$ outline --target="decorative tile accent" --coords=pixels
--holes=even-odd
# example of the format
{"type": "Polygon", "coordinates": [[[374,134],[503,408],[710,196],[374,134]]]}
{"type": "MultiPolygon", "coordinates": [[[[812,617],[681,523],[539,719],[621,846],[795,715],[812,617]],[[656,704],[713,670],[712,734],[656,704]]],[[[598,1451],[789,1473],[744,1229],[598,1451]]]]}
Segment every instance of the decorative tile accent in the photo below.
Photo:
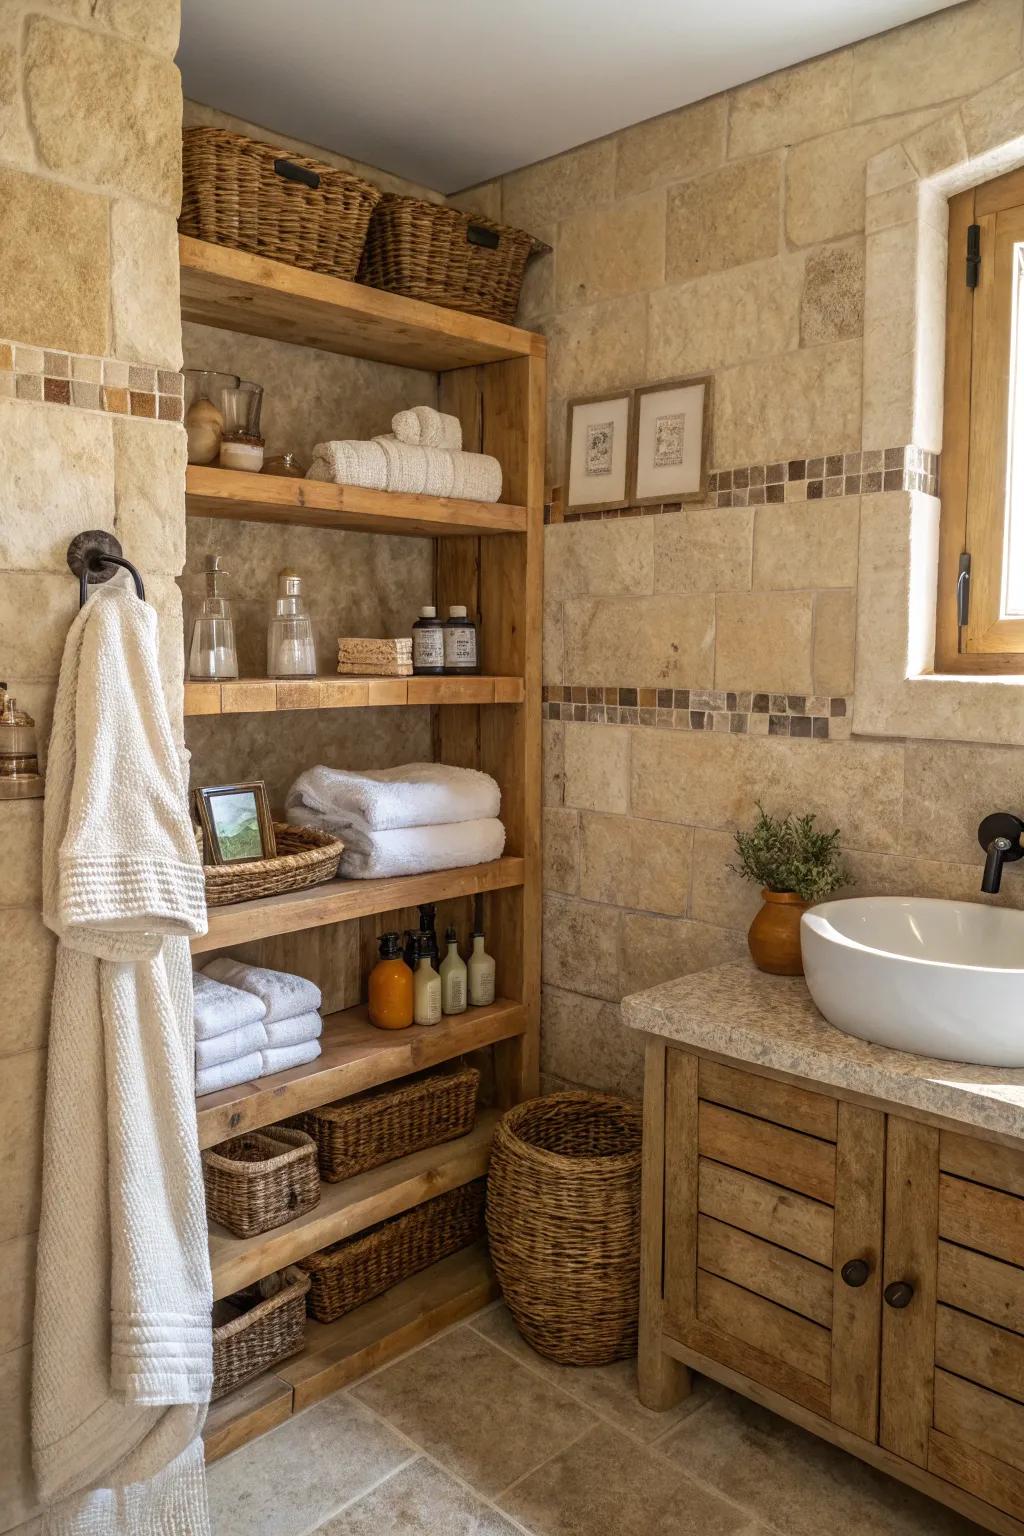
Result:
{"type": "Polygon", "coordinates": [[[184,380],[182,374],[148,365],[129,364],[117,359],[73,354],[0,340],[0,398],[14,398],[180,423],[183,419],[184,380]]]}
{"type": "Polygon", "coordinates": [[[849,736],[851,701],[846,697],[786,695],[765,692],[580,685],[550,685],[542,689],[542,715],[544,719],[606,724],[640,725],[666,729],[787,737],[817,741],[849,736]]]}

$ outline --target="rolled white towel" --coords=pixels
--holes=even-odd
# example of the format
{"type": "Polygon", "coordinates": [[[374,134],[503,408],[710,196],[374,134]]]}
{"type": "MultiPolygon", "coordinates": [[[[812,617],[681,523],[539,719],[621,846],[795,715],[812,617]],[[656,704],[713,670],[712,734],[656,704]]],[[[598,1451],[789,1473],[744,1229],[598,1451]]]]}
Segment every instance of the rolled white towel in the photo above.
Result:
{"type": "Polygon", "coordinates": [[[195,1091],[197,1097],[220,1090],[230,1088],[259,1078],[262,1073],[263,1061],[262,1052],[253,1052],[235,1060],[197,1069],[195,1091]]]}
{"type": "Polygon", "coordinates": [[[196,1040],[212,1038],[264,1020],[267,1006],[250,992],[239,990],[200,972],[193,972],[193,1005],[196,1040]]]}
{"type": "Polygon", "coordinates": [[[315,444],[312,462],[306,478],[383,491],[388,489],[388,460],[378,440],[331,440],[315,444]]]}
{"type": "Polygon", "coordinates": [[[266,1047],[269,1043],[267,1028],[261,1020],[217,1036],[196,1041],[196,1069],[202,1069],[234,1061],[266,1047]]]}
{"type": "Polygon", "coordinates": [[[285,797],[287,820],[302,825],[309,811],[328,818],[340,837],[349,826],[356,832],[377,831],[494,818],[500,811],[500,788],[492,776],[475,770],[437,763],[412,763],[393,768],[358,773],[319,765],[301,774],[285,797]]]}
{"type": "Polygon", "coordinates": [[[206,975],[255,995],[263,1002],[266,1010],[264,1021],[266,1025],[319,1009],[322,1001],[321,991],[314,983],[300,976],[250,965],[222,956],[209,963],[203,970],[206,975]]]}
{"type": "Polygon", "coordinates": [[[264,1027],[266,1038],[263,1046],[275,1049],[304,1043],[321,1038],[323,1025],[320,1014],[311,1010],[290,1019],[277,1020],[264,1027]]]}
{"type": "Polygon", "coordinates": [[[321,1054],[321,1046],[319,1040],[311,1040],[291,1045],[265,1049],[261,1054],[262,1065],[259,1076],[266,1076],[306,1064],[316,1059],[321,1054]]]}
{"type": "MultiPolygon", "coordinates": [[[[423,827],[403,828],[379,832],[350,832],[339,866],[340,877],[354,879],[384,878],[480,864],[499,858],[504,848],[505,829],[498,818],[483,819],[423,827]]],[[[332,819],[308,812],[303,823],[334,831],[332,819]]]]}
{"type": "Polygon", "coordinates": [[[426,447],[443,448],[453,453],[462,450],[462,424],[456,416],[440,412],[429,406],[416,406],[396,413],[392,420],[392,430],[396,438],[404,443],[426,447]]]}

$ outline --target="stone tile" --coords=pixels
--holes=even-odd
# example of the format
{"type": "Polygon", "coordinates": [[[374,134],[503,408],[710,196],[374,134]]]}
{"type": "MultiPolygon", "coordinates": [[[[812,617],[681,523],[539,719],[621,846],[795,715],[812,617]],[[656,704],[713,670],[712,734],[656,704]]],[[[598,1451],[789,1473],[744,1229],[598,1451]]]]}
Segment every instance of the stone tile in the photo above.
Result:
{"type": "Polygon", "coordinates": [[[944,117],[937,119],[906,141],[904,148],[918,175],[924,178],[935,176],[941,172],[961,163],[969,157],[961,113],[957,110],[944,117]]]}
{"type": "Polygon", "coordinates": [[[20,80],[20,14],[11,7],[0,39],[0,157],[9,164],[18,164],[27,169],[33,165],[33,149],[22,107],[20,80]]]}
{"type": "Polygon", "coordinates": [[[603,206],[583,209],[567,218],[559,227],[556,251],[556,301],[560,309],[650,289],[664,280],[666,194],[653,193],[603,206]]]}
{"type": "Polygon", "coordinates": [[[136,562],[149,571],[177,575],[185,565],[184,487],[186,463],[185,432],[161,424],[119,419],[112,423],[116,485],[117,532],[125,549],[135,551],[136,562]]]}
{"type": "Polygon", "coordinates": [[[678,512],[649,519],[654,529],[654,584],[657,593],[678,593],[740,591],[749,590],[751,583],[754,513],[752,508],[708,508],[684,507],[678,512]]]}
{"type": "Polygon", "coordinates": [[[542,973],[545,984],[595,998],[618,1002],[622,994],[619,982],[619,912],[618,908],[584,903],[573,898],[551,895],[544,902],[542,973]]]}
{"type": "Polygon", "coordinates": [[[565,777],[564,772],[564,737],[565,725],[559,721],[542,721],[543,802],[544,806],[557,806],[563,803],[565,777]]]}
{"type": "Polygon", "coordinates": [[[980,863],[982,856],[977,840],[977,828],[982,818],[994,809],[1015,809],[1020,799],[1020,752],[1012,748],[945,741],[907,741],[906,746],[906,777],[902,850],[965,863],[980,863]]]}
{"type": "Polygon", "coordinates": [[[0,1355],[30,1342],[34,1297],[36,1238],[34,1233],[28,1233],[0,1242],[0,1355]]]}
{"type": "Polygon", "coordinates": [[[46,1052],[26,1051],[4,1059],[5,1111],[0,1128],[0,1243],[34,1231],[38,1224],[46,1052]]]}
{"type": "Polygon", "coordinates": [[[987,89],[964,101],[961,106],[967,149],[972,157],[997,148],[1020,136],[1024,129],[1024,70],[1018,69],[987,89]]]}
{"type": "Polygon", "coordinates": [[[855,120],[866,120],[971,95],[1011,70],[1021,60],[1021,18],[1018,0],[977,0],[970,6],[954,8],[860,42],[854,47],[853,106],[855,120]]]}
{"type": "Polygon", "coordinates": [[[672,182],[682,181],[704,173],[721,164],[724,157],[727,99],[723,93],[627,128],[617,136],[615,193],[617,197],[627,196],[672,182]]]}
{"type": "Polygon", "coordinates": [[[101,415],[38,409],[34,404],[16,400],[0,401],[0,479],[6,488],[4,514],[0,524],[0,568],[61,571],[66,585],[69,579],[65,553],[70,539],[84,528],[114,529],[114,464],[110,422],[101,415]]]}
{"type": "Polygon", "coordinates": [[[775,255],[779,248],[779,207],[782,188],[781,159],[770,155],[725,166],[709,174],[672,188],[669,193],[667,232],[666,281],[682,281],[775,255]]]}
{"type": "Polygon", "coordinates": [[[712,685],[714,634],[714,598],[709,594],[693,594],[684,598],[669,594],[646,597],[576,598],[564,602],[565,674],[575,683],[608,686],[638,686],[707,687],[712,685]]]}
{"type": "Polygon", "coordinates": [[[895,852],[899,844],[903,795],[903,743],[857,741],[809,743],[780,737],[763,739],[706,732],[632,731],[631,814],[730,831],[750,823],[758,799],[772,815],[795,811],[816,813],[826,830],[838,825],[844,847],[895,852]]]}
{"type": "Polygon", "coordinates": [[[545,596],[560,600],[577,596],[605,597],[626,594],[650,594],[654,588],[654,558],[655,524],[665,519],[647,517],[638,519],[619,519],[548,525],[544,535],[545,596]]]}
{"type": "Polygon", "coordinates": [[[681,285],[659,289],[651,294],[648,361],[651,377],[666,377],[711,369],[790,350],[798,344],[803,265],[801,257],[787,256],[707,275],[681,285]]]}
{"type": "Polygon", "coordinates": [[[580,1434],[594,1419],[576,1402],[526,1370],[465,1326],[437,1339],[356,1386],[353,1395],[406,1434],[444,1466],[487,1497],[506,1487],[580,1434]]]}
{"type": "Polygon", "coordinates": [[[536,227],[559,220],[576,211],[611,199],[614,191],[614,141],[608,137],[511,173],[502,179],[503,221],[532,233],[536,227]]]}
{"type": "Polygon", "coordinates": [[[542,680],[544,685],[561,685],[564,679],[562,618],[562,606],[560,601],[545,599],[543,609],[543,635],[542,680]]]}
{"type": "Polygon", "coordinates": [[[211,1522],[216,1536],[304,1536],[350,1501],[411,1459],[414,1453],[405,1441],[346,1394],[336,1393],[262,1437],[210,1466],[207,1471],[211,1522]]]}
{"type": "Polygon", "coordinates": [[[182,364],[177,227],[175,214],[121,197],[111,204],[111,304],[114,348],[120,358],[178,369],[182,364]]]}
{"type": "MultiPolygon", "coordinates": [[[[41,901],[41,878],[43,815],[43,799],[29,801],[0,802],[0,838],[5,856],[0,863],[0,908],[38,908],[41,901]]],[[[13,919],[9,930],[4,918],[5,939],[8,932],[18,933],[23,929],[17,918],[13,919]]],[[[18,611],[23,615],[31,610],[26,596],[26,606],[18,611]]],[[[0,595],[4,584],[0,577],[0,595]]]]}
{"type": "Polygon", "coordinates": [[[739,958],[746,954],[746,942],[742,933],[697,922],[624,911],[622,918],[622,953],[621,992],[625,996],[656,986],[666,981],[739,958]]]}
{"type": "Polygon", "coordinates": [[[315,1536],[516,1536],[517,1530],[508,1520],[427,1459],[421,1458],[396,1473],[321,1528],[315,1536]]]}
{"type": "MultiPolygon", "coordinates": [[[[643,1039],[623,1024],[618,1004],[546,985],[542,991],[541,1067],[543,1074],[571,1082],[585,1083],[593,1088],[638,1100],[642,1098],[644,1066],[643,1039]]],[[[573,1370],[565,1390],[570,1390],[579,1372],[573,1370]]],[[[523,1350],[536,1361],[540,1359],[523,1343],[523,1350]]]]}
{"type": "Polygon", "coordinates": [[[564,805],[579,809],[623,814],[628,808],[629,752],[629,731],[617,726],[604,726],[573,722],[563,724],[564,740],[564,805]]]}
{"type": "MultiPolygon", "coordinates": [[[[555,308],[555,255],[553,251],[532,256],[528,261],[521,289],[516,324],[527,327],[533,327],[544,317],[550,315],[555,308]]],[[[556,242],[556,225],[531,230],[540,239],[553,248],[556,242]]]]}
{"type": "Polygon", "coordinates": [[[865,260],[863,241],[855,241],[844,244],[824,247],[808,254],[800,315],[800,339],[803,346],[858,337],[863,331],[865,260]]]}
{"type": "Polygon", "coordinates": [[[549,342],[548,383],[553,401],[558,403],[559,416],[564,416],[564,404],[572,397],[632,383],[644,377],[647,321],[646,295],[633,295],[574,309],[551,319],[544,327],[549,342]]]}
{"type": "Polygon", "coordinates": [[[885,854],[853,852],[845,859],[852,877],[850,885],[842,891],[843,896],[881,895],[929,897],[1022,909],[1024,905],[1024,872],[1015,865],[1004,869],[1000,892],[992,897],[981,892],[982,856],[979,846],[977,860],[967,863],[953,862],[907,854],[885,854]]]}
{"type": "Polygon", "coordinates": [[[502,218],[502,178],[498,177],[488,182],[482,183],[458,193],[448,195],[446,200],[450,205],[467,212],[477,214],[500,222],[502,218]]]}
{"type": "Polygon", "coordinates": [[[579,817],[576,811],[562,808],[548,807],[543,810],[542,821],[543,889],[570,895],[577,895],[579,884],[579,817]]]}
{"type": "Polygon", "coordinates": [[[538,1536],[604,1536],[613,1530],[616,1536],[736,1536],[751,1529],[749,1519],[733,1505],[697,1486],[652,1451],[644,1449],[609,1427],[601,1425],[518,1484],[498,1503],[538,1536]]]}
{"type": "Polygon", "coordinates": [[[857,125],[809,141],[790,150],[786,161],[786,234],[793,245],[812,245],[856,234],[864,229],[865,189],[865,169],[868,161],[882,150],[913,135],[937,114],[925,112],[913,112],[857,125]]]}
{"type": "Polygon", "coordinates": [[[690,910],[690,915],[694,920],[724,928],[733,928],[745,932],[762,903],[758,887],[735,872],[738,857],[733,833],[697,827],[694,832],[690,910]]]}
{"type": "Polygon", "coordinates": [[[177,50],[180,30],[179,8],[176,4],[154,5],[151,0],[92,0],[91,14],[100,25],[125,36],[139,45],[173,57],[177,50]]]}
{"type": "Polygon", "coordinates": [[[852,591],[835,590],[816,594],[815,601],[813,663],[813,685],[815,694],[835,697],[851,694],[854,684],[856,625],[856,594],[852,591]]]}
{"type": "Polygon", "coordinates": [[[807,61],[787,70],[778,71],[735,90],[730,97],[729,129],[729,157],[735,158],[793,144],[845,126],[850,120],[851,52],[847,49],[807,61]]]}
{"type": "MultiPolygon", "coordinates": [[[[5,961],[5,976],[12,1004],[0,1012],[0,1056],[37,1049],[45,1045],[48,1029],[56,940],[45,927],[37,910],[31,907],[4,907],[0,913],[5,961]]],[[[27,849],[24,842],[15,852],[5,840],[5,862],[11,862],[18,854],[35,858],[41,853],[41,845],[36,841],[38,823],[24,824],[23,830],[29,834],[27,849]]],[[[35,868],[21,875],[9,870],[4,887],[34,885],[37,875],[35,868]]]]}
{"type": "Polygon", "coordinates": [[[812,502],[765,505],[756,510],[754,534],[753,588],[780,591],[789,589],[851,587],[856,583],[857,571],[860,497],[850,496],[812,502]]]}
{"type": "Polygon", "coordinates": [[[811,690],[811,664],[813,621],[813,599],[811,593],[720,593],[716,600],[715,688],[730,690],[758,689],[803,695],[811,690]]]}
{"type": "MultiPolygon", "coordinates": [[[[923,224],[909,223],[883,230],[871,236],[865,289],[863,441],[865,447],[878,448],[904,442],[929,442],[918,435],[922,397],[928,398],[927,356],[923,349],[929,330],[922,322],[921,301],[937,285],[943,290],[947,241],[923,224]]],[[[931,389],[941,411],[937,382],[931,389]]],[[[934,360],[938,338],[933,336],[931,356],[934,360]]]]}
{"type": "Polygon", "coordinates": [[[719,373],[716,378],[713,462],[725,465],[767,463],[820,453],[826,445],[833,452],[856,451],[861,445],[862,344],[854,339],[790,353],[773,359],[745,364],[719,373]]]}
{"type": "Polygon", "coordinates": [[[685,914],[689,888],[692,830],[625,817],[583,814],[580,824],[579,893],[584,899],[672,915],[685,914]]]}
{"type": "Polygon", "coordinates": [[[108,349],[109,271],[108,208],[106,199],[38,177],[3,168],[0,172],[0,201],[5,213],[0,225],[0,266],[6,277],[0,288],[0,336],[30,336],[37,345],[101,354],[108,349]],[[24,259],[26,250],[33,252],[30,263],[24,259]]]}
{"type": "Polygon", "coordinates": [[[0,1442],[4,1447],[4,1492],[3,1515],[5,1522],[15,1526],[31,1517],[37,1508],[30,1458],[29,1418],[30,1392],[30,1349],[26,1346],[0,1356],[0,1442]]]}

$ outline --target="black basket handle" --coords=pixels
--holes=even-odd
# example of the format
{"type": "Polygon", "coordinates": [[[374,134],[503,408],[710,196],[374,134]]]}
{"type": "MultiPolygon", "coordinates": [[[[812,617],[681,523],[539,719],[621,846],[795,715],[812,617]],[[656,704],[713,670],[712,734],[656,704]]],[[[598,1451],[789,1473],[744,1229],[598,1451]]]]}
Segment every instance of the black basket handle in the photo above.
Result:
{"type": "Polygon", "coordinates": [[[274,172],[283,179],[301,183],[313,189],[318,189],[321,183],[321,179],[318,173],[300,166],[284,158],[275,158],[274,163],[274,172]]]}
{"type": "Polygon", "coordinates": [[[466,230],[466,241],[470,244],[493,250],[498,248],[501,236],[499,232],[478,224],[468,223],[466,230]]]}

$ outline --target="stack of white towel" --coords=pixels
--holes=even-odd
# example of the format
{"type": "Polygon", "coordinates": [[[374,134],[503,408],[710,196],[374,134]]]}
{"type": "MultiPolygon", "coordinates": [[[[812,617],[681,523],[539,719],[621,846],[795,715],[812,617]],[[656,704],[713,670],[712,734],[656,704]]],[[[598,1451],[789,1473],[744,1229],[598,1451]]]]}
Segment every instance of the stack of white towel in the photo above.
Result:
{"type": "Polygon", "coordinates": [[[460,420],[422,405],[397,413],[392,420],[392,433],[367,440],[333,440],[316,444],[308,478],[378,490],[494,502],[501,496],[502,474],[500,463],[492,456],[463,451],[460,420]]]}
{"type": "Polygon", "coordinates": [[[485,863],[502,855],[506,833],[499,818],[500,790],[495,780],[483,772],[427,762],[360,774],[319,766],[304,772],[290,788],[284,808],[289,822],[325,829],[344,841],[339,873],[346,878],[382,878],[485,863]]]}
{"type": "Polygon", "coordinates": [[[320,1056],[322,1027],[320,989],[302,977],[245,964],[222,956],[193,975],[196,1052],[196,1096],[202,1095],[307,1063],[320,1056]]]}

